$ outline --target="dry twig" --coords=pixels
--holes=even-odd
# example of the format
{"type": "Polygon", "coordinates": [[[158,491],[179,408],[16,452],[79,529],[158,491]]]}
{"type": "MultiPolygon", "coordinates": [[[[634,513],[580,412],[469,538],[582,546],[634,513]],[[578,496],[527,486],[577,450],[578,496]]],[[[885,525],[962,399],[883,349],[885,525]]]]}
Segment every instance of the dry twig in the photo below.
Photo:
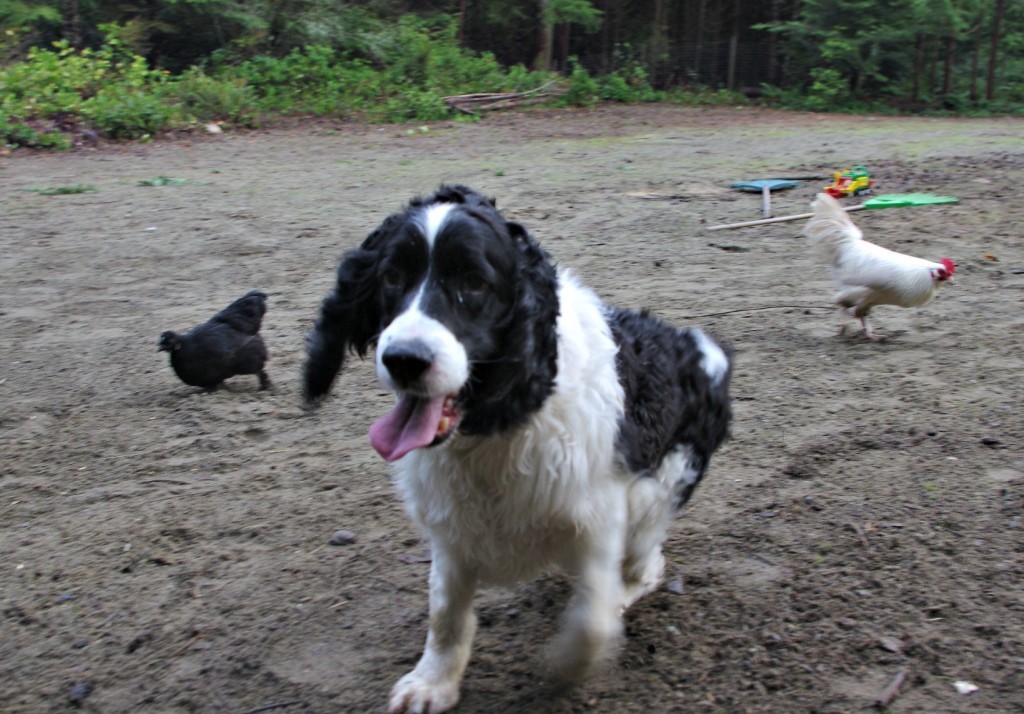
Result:
{"type": "Polygon", "coordinates": [[[542,86],[522,92],[475,93],[443,97],[442,101],[455,110],[474,116],[479,116],[478,111],[483,111],[543,102],[553,97],[559,96],[565,92],[557,86],[552,88],[556,80],[552,80],[542,86]],[[476,111],[468,107],[474,107],[476,111]]]}
{"type": "Polygon", "coordinates": [[[885,689],[880,693],[875,702],[875,706],[881,710],[889,706],[899,694],[899,690],[905,681],[908,675],[908,669],[901,669],[896,674],[885,689]]]}

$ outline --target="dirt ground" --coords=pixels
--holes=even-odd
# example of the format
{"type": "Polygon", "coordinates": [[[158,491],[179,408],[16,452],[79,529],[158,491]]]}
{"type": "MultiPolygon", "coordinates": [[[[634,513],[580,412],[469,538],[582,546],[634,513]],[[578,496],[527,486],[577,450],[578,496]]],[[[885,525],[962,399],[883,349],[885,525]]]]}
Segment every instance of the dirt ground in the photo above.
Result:
{"type": "MultiPolygon", "coordinates": [[[[617,664],[572,693],[553,696],[545,686],[544,644],[556,628],[569,586],[560,575],[478,595],[479,629],[459,712],[853,712],[869,710],[902,672],[891,712],[1024,712],[1024,238],[1024,121],[843,117],[760,110],[638,106],[494,115],[477,124],[358,126],[321,124],[49,154],[15,152],[0,158],[0,710],[7,712],[382,712],[388,689],[419,657],[426,628],[426,550],[393,491],[386,466],[367,444],[366,429],[390,404],[367,362],[351,362],[323,410],[308,416],[298,408],[303,342],[341,254],[408,199],[455,180],[485,191],[606,299],[724,335],[736,348],[734,432],[666,544],[670,581],[627,613],[627,636],[617,664]],[[920,191],[957,196],[960,204],[852,213],[869,238],[901,251],[958,262],[957,282],[922,309],[879,308],[873,325],[891,336],[881,343],[837,336],[826,268],[803,247],[800,221],[711,233],[706,226],[760,217],[760,197],[728,188],[736,180],[823,173],[867,165],[881,193],[920,191]],[[263,333],[271,352],[272,393],[258,392],[255,377],[234,378],[222,391],[205,395],[178,382],[156,345],[160,331],[188,329],[253,287],[271,296],[263,333]],[[96,190],[59,196],[37,191],[90,183],[96,190]],[[353,544],[329,544],[339,529],[356,534],[353,544]]],[[[774,194],[775,214],[803,212],[823,180],[774,194]]]]}

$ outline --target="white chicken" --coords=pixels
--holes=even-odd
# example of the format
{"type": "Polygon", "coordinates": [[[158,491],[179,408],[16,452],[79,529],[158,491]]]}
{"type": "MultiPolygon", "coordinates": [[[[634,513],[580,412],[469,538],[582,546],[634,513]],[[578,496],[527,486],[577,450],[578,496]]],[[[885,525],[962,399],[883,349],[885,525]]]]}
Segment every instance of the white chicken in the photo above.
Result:
{"type": "Polygon", "coordinates": [[[809,219],[804,231],[810,244],[829,260],[829,270],[838,290],[832,300],[840,309],[840,335],[844,334],[849,321],[850,308],[862,324],[864,336],[875,341],[886,336],[872,331],[868,318],[869,311],[876,305],[894,305],[908,308],[922,306],[931,300],[942,283],[952,280],[956,265],[950,258],[942,258],[937,263],[896,252],[864,240],[861,232],[840,204],[828,194],[819,193],[812,204],[814,215],[809,219]]]}

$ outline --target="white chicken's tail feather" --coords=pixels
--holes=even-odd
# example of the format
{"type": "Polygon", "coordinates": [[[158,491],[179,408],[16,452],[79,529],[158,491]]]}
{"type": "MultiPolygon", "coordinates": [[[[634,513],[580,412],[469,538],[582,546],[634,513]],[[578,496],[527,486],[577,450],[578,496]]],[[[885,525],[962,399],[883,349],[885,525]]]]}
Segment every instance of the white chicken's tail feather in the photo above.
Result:
{"type": "Polygon", "coordinates": [[[863,235],[837,200],[826,193],[819,193],[811,204],[814,214],[808,221],[804,229],[809,245],[822,251],[832,257],[843,246],[851,242],[861,240],[863,235]]]}

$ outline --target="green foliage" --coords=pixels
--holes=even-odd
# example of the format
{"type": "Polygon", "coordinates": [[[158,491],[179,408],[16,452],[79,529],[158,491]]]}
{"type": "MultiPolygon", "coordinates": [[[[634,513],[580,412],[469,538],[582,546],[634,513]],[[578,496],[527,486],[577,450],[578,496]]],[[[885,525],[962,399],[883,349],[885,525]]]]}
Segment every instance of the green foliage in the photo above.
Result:
{"type": "MultiPolygon", "coordinates": [[[[256,126],[263,119],[284,115],[316,115],[375,122],[455,120],[476,121],[480,118],[454,113],[444,98],[469,93],[529,91],[557,82],[566,90],[559,103],[585,107],[602,100],[621,102],[664,101],[687,105],[746,104],[747,100],[735,92],[698,86],[657,91],[649,77],[686,76],[664,66],[674,56],[665,50],[652,53],[648,20],[622,24],[622,36],[636,38],[636,52],[627,41],[617,45],[612,57],[589,53],[586,66],[571,57],[568,77],[501,64],[495,54],[466,49],[468,34],[484,37],[486,27],[499,28],[494,47],[529,44],[538,22],[572,25],[570,52],[595,46],[585,36],[605,21],[590,0],[544,0],[541,18],[529,0],[484,0],[463,19],[441,14],[416,15],[403,0],[339,5],[325,0],[279,0],[248,4],[238,0],[165,0],[117,9],[105,3],[79,3],[85,50],[64,41],[24,50],[29,39],[60,31],[54,0],[0,0],[0,53],[23,52],[19,61],[0,66],[0,142],[17,146],[69,148],[73,134],[87,127],[109,138],[144,139],[171,128],[215,121],[231,126],[256,126]],[[176,76],[151,68],[143,56],[181,71],[176,76]],[[612,70],[592,76],[587,68],[608,62],[612,70]]],[[[763,103],[817,111],[893,111],[910,96],[916,111],[975,113],[1024,113],[1024,4],[1007,3],[994,101],[983,100],[968,91],[967,77],[984,84],[993,8],[983,0],[803,0],[784,4],[780,21],[756,26],[753,31],[776,32],[789,83],[780,88],[764,85],[763,103]],[[948,60],[950,82],[941,70],[948,60]]]]}
{"type": "Polygon", "coordinates": [[[489,53],[478,54],[459,48],[454,35],[454,25],[446,18],[431,22],[408,15],[389,28],[377,27],[359,43],[363,50],[358,56],[326,46],[314,45],[292,51],[282,58],[261,56],[222,70],[222,76],[243,80],[253,93],[259,108],[266,113],[309,114],[378,121],[430,121],[451,117],[451,110],[443,101],[443,96],[477,92],[522,91],[541,86],[552,75],[529,72],[519,66],[505,71],[489,53]]]}
{"type": "Polygon", "coordinates": [[[32,48],[25,61],[12,64],[0,71],[0,115],[4,142],[15,145],[67,148],[69,141],[56,138],[56,124],[42,131],[33,128],[33,123],[81,117],[111,137],[138,138],[170,126],[175,113],[152,92],[166,80],[164,73],[149,70],[144,59],[127,51],[115,36],[98,50],[73,50],[65,40],[53,44],[54,50],[32,48]]]}
{"type": "MultiPolygon", "coordinates": [[[[431,41],[432,50],[427,59],[427,83],[444,94],[503,91],[515,88],[517,79],[513,78],[509,71],[502,67],[491,53],[478,54],[469,52],[459,47],[454,35],[455,26],[451,24],[435,35],[431,41]]],[[[543,81],[530,80],[528,75],[519,75],[519,81],[532,86],[539,86],[543,81]]]]}
{"type": "Polygon", "coordinates": [[[562,100],[567,104],[574,106],[592,106],[600,100],[600,85],[574,57],[569,59],[572,67],[569,78],[569,87],[562,100]]]}
{"type": "Polygon", "coordinates": [[[831,68],[818,67],[811,70],[810,74],[812,83],[806,97],[806,108],[812,110],[825,110],[838,107],[848,97],[849,91],[848,83],[837,69],[831,68]]]}
{"type": "Polygon", "coordinates": [[[747,99],[738,92],[722,89],[715,89],[703,86],[691,86],[689,87],[672,89],[663,94],[664,100],[670,103],[688,106],[741,106],[749,103],[747,99]]]}
{"type": "Polygon", "coordinates": [[[278,59],[267,56],[257,57],[223,73],[224,77],[234,77],[247,83],[256,99],[256,104],[264,113],[331,115],[344,117],[358,114],[386,96],[386,79],[362,60],[346,60],[329,47],[312,46],[302,50],[294,50],[285,57],[278,59]]]}
{"type": "Polygon", "coordinates": [[[93,126],[97,127],[108,137],[114,139],[147,139],[161,131],[171,128],[178,116],[176,110],[157,95],[144,90],[122,85],[115,85],[101,89],[94,97],[82,103],[79,113],[93,126]]]}
{"type": "Polygon", "coordinates": [[[383,118],[392,121],[434,121],[443,119],[449,116],[450,110],[444,103],[441,96],[433,91],[414,88],[408,88],[387,101],[383,118]]]}
{"type": "Polygon", "coordinates": [[[579,25],[587,32],[591,33],[600,29],[603,12],[593,7],[587,0],[549,0],[543,5],[542,20],[547,24],[570,23],[579,25]]]}
{"type": "Polygon", "coordinates": [[[61,15],[56,3],[42,3],[19,0],[0,0],[0,64],[11,60],[22,57],[28,47],[39,42],[42,37],[60,27],[61,15]]]}
{"type": "Polygon", "coordinates": [[[647,71],[639,61],[633,60],[627,62],[614,71],[599,78],[600,90],[600,99],[628,103],[641,102],[653,102],[661,99],[662,95],[653,89],[649,83],[647,71]]]}
{"type": "Polygon", "coordinates": [[[58,24],[61,19],[60,11],[53,5],[33,3],[20,0],[0,0],[0,27],[5,29],[24,27],[37,24],[58,24]]]}
{"type": "Polygon", "coordinates": [[[244,78],[238,77],[217,78],[208,76],[200,68],[192,68],[166,87],[164,97],[173,102],[177,102],[185,116],[204,122],[219,120],[225,120],[237,125],[251,127],[256,125],[259,110],[256,92],[248,84],[244,78]]]}
{"type": "Polygon", "coordinates": [[[45,149],[66,150],[71,147],[71,141],[64,133],[51,126],[43,128],[18,121],[11,121],[0,118],[0,140],[4,144],[11,146],[22,146],[45,149]]]}

